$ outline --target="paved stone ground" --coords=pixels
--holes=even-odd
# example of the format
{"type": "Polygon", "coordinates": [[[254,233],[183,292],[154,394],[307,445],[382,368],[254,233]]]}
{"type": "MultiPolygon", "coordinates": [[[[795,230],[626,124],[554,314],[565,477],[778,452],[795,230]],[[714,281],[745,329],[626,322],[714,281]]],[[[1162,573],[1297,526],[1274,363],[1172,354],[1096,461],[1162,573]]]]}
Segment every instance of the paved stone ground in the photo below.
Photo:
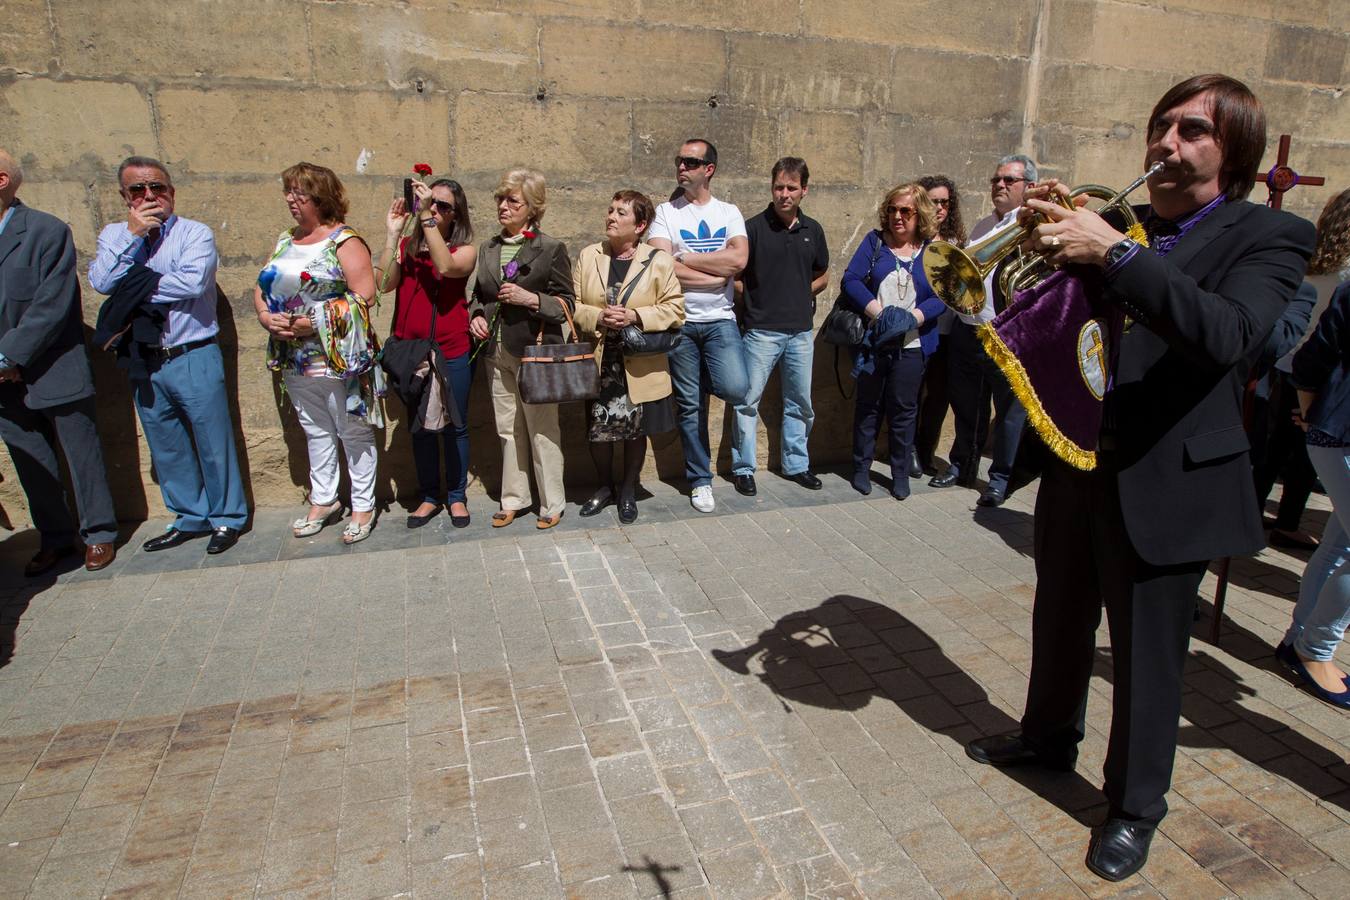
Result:
{"type": "MultiPolygon", "coordinates": [[[[1029,654],[1031,492],[994,511],[973,510],[974,492],[921,490],[901,504],[881,490],[862,501],[834,474],[818,495],[761,475],[761,496],[751,501],[718,484],[719,514],[698,517],[671,488],[657,485],[633,528],[567,514],[562,528],[538,534],[527,517],[502,533],[484,527],[489,501],[475,497],[475,527],[453,532],[445,521],[412,533],[393,515],[360,548],[340,548],[335,528],[307,542],[286,535],[290,511],[264,514],[235,552],[205,561],[200,543],[153,556],[130,550],[153,531],[146,525],[110,571],[27,583],[12,575],[33,550],[25,534],[0,543],[0,641],[10,658],[0,671],[0,897],[583,897],[866,897],[1031,895],[1346,896],[1350,853],[1350,717],[1317,701],[1279,675],[1269,651],[1286,623],[1303,560],[1274,551],[1236,565],[1221,648],[1208,645],[1208,604],[1193,647],[1171,809],[1144,872],[1119,886],[1095,880],[1081,865],[1090,827],[1103,813],[1100,779],[1110,682],[1094,678],[1087,739],[1075,774],[1008,773],[974,765],[961,752],[965,739],[1010,728],[1023,703],[1029,654]]],[[[1103,631],[1101,676],[1110,675],[1103,631]]]]}

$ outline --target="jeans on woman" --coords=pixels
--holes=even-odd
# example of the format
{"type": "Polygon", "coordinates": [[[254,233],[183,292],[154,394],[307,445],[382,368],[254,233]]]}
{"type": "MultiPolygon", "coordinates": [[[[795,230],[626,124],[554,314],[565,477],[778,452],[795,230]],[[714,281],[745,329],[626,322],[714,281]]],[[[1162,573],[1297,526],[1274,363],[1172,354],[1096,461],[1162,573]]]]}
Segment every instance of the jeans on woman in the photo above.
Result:
{"type": "Polygon", "coordinates": [[[442,432],[419,431],[412,435],[412,446],[420,493],[424,502],[438,504],[443,500],[446,505],[466,502],[469,453],[468,407],[471,382],[470,353],[444,360],[443,375],[462,423],[459,427],[451,424],[442,432]],[[444,465],[445,493],[441,494],[441,475],[442,445],[444,445],[444,465]]]}
{"type": "Polygon", "coordinates": [[[857,377],[853,439],[854,486],[868,478],[874,456],[877,437],[883,415],[889,422],[889,448],[893,495],[902,498],[909,496],[909,458],[913,442],[918,409],[918,395],[925,364],[922,349],[885,350],[877,354],[874,373],[862,372],[857,377]]]}
{"type": "Polygon", "coordinates": [[[1318,661],[1330,661],[1350,622],[1350,472],[1350,448],[1324,447],[1308,445],[1308,454],[1334,508],[1319,545],[1310,558],[1304,572],[1298,598],[1284,643],[1293,643],[1296,651],[1305,658],[1318,661]]]}

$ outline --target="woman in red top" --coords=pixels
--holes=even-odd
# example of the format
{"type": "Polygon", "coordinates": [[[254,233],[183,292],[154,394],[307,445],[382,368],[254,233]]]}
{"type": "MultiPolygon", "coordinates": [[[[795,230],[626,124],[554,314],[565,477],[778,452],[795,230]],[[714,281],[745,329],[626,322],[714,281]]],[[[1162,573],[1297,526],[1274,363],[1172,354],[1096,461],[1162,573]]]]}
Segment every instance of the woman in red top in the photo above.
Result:
{"type": "Polygon", "coordinates": [[[407,528],[422,527],[448,505],[453,526],[463,528],[470,523],[466,492],[469,456],[468,401],[471,377],[466,285],[475,268],[477,251],[473,244],[468,205],[462,187],[451,179],[438,179],[429,186],[414,181],[415,208],[418,224],[411,236],[398,243],[409,213],[401,196],[393,201],[387,216],[387,241],[380,260],[381,284],[397,285],[392,335],[401,339],[429,339],[433,333],[444,358],[443,375],[458,408],[461,424],[438,433],[421,431],[412,434],[413,451],[422,502],[407,518],[407,528]],[[444,457],[445,493],[441,493],[441,466],[444,457]]]}

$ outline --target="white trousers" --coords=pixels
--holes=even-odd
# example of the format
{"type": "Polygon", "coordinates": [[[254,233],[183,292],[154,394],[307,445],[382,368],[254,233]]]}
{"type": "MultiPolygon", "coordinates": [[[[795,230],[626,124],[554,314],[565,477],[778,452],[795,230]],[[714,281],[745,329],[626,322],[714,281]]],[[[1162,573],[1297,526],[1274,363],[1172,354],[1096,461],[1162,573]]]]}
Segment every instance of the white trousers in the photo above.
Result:
{"type": "Polygon", "coordinates": [[[539,516],[550,517],[561,514],[564,510],[563,465],[557,404],[528,404],[521,400],[517,380],[521,360],[499,347],[493,357],[490,384],[497,430],[503,449],[501,509],[517,511],[531,506],[530,473],[532,467],[539,493],[539,516]]]}
{"type": "Polygon", "coordinates": [[[346,458],[351,488],[351,507],[354,512],[368,512],[374,509],[374,495],[377,461],[376,443],[372,427],[362,419],[348,414],[346,408],[346,389],[343,380],[323,377],[308,377],[288,372],[284,377],[285,386],[307,440],[310,469],[310,502],[315,505],[328,505],[336,501],[340,482],[339,443],[346,458]]]}

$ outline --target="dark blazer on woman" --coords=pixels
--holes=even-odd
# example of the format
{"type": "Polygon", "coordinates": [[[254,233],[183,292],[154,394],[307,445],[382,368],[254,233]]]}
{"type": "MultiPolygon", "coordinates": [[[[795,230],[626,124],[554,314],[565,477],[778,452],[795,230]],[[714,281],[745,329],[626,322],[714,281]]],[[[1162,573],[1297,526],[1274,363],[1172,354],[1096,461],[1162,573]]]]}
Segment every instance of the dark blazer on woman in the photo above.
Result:
{"type": "MultiPolygon", "coordinates": [[[[881,230],[873,230],[865,237],[850,261],[841,280],[841,289],[859,314],[876,298],[878,285],[896,268],[896,261],[889,247],[885,246],[881,230]],[[874,258],[875,263],[868,268],[874,258]]],[[[922,248],[928,246],[926,240],[915,256],[912,274],[916,291],[915,308],[923,313],[925,320],[919,328],[920,345],[925,359],[936,351],[939,340],[937,325],[946,307],[931,289],[920,259],[922,248]]]]}
{"type": "Polygon", "coordinates": [[[539,311],[532,311],[518,305],[499,303],[496,296],[503,283],[501,257],[502,239],[499,233],[480,245],[469,313],[471,322],[474,316],[484,316],[507,351],[518,358],[527,344],[534,343],[542,324],[545,343],[563,343],[564,303],[569,311],[575,308],[571,264],[565,244],[546,234],[535,232],[533,237],[526,238],[515,260],[520,270],[512,282],[540,296],[539,311]]]}
{"type": "Polygon", "coordinates": [[[1294,356],[1292,380],[1296,387],[1315,393],[1317,397],[1310,409],[1307,421],[1310,427],[1340,440],[1350,442],[1350,282],[1345,282],[1336,289],[1314,332],[1294,356]]]}

